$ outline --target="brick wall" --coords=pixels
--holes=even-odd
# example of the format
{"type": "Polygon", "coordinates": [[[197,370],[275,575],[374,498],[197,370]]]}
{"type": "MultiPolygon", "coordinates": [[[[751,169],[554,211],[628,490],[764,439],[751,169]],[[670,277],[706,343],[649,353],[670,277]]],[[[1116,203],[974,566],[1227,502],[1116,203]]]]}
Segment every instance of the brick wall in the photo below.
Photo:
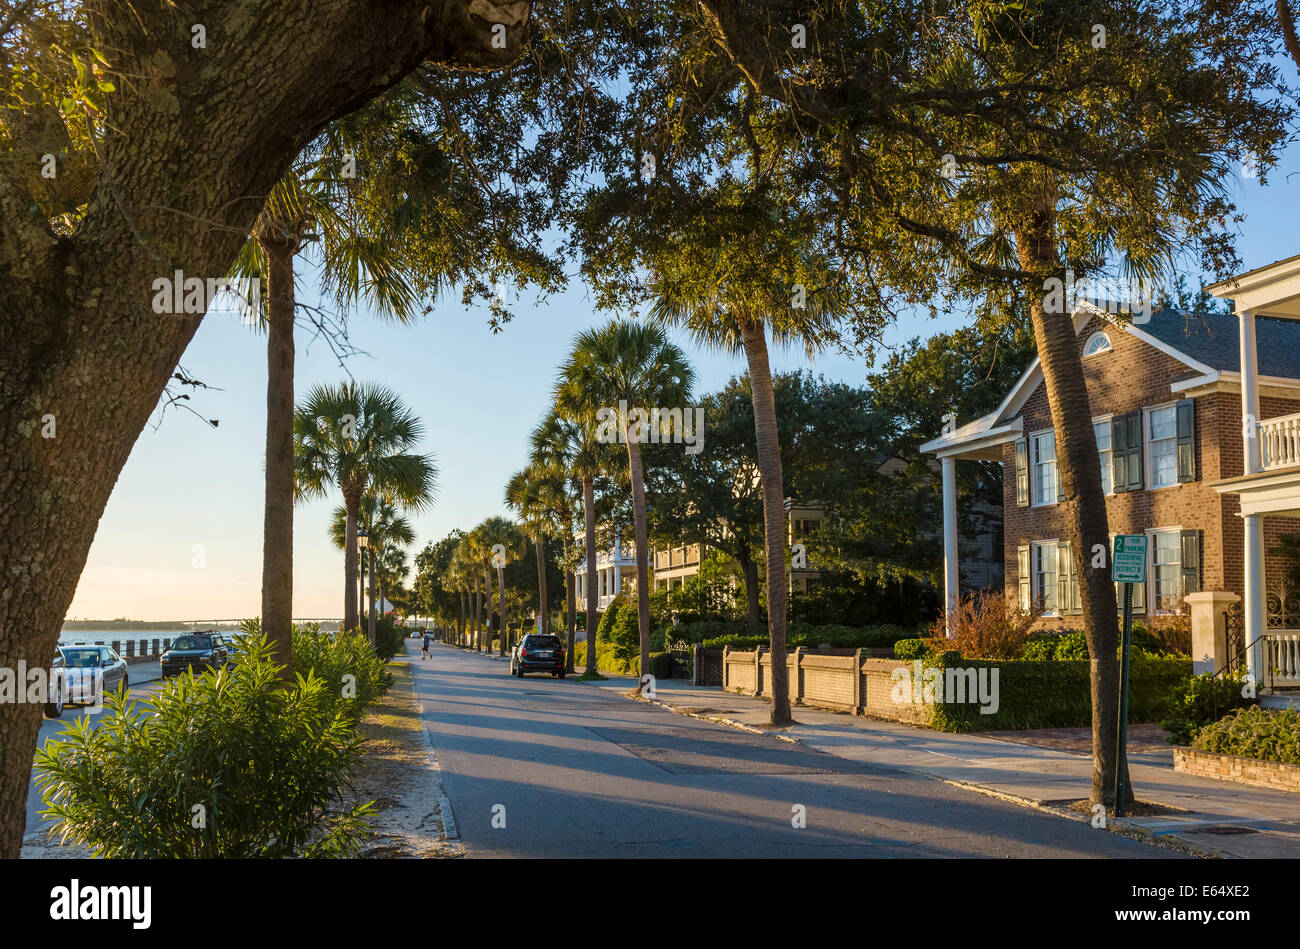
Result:
{"type": "Polygon", "coordinates": [[[1174,749],[1174,766],[1176,771],[1249,785],[1300,793],[1300,766],[1179,747],[1174,749]]]}
{"type": "MultiPolygon", "coordinates": [[[[1221,392],[1195,398],[1195,449],[1197,481],[1159,489],[1120,493],[1107,497],[1108,522],[1111,533],[1140,533],[1151,528],[1176,527],[1203,531],[1202,562],[1203,589],[1244,592],[1243,531],[1237,497],[1215,493],[1210,484],[1244,473],[1240,396],[1221,392]]],[[[1093,332],[1106,329],[1113,350],[1082,360],[1092,416],[1119,415],[1176,400],[1169,384],[1193,374],[1185,364],[1097,317],[1078,336],[1080,348],[1093,332]]],[[[1034,540],[1068,539],[1065,504],[1017,507],[1014,444],[1004,445],[1004,572],[1007,595],[1016,597],[1019,577],[1017,548],[1034,540]]],[[[1040,384],[1027,400],[1021,411],[1025,435],[1053,427],[1045,386],[1040,384]]],[[[1280,534],[1300,531],[1300,521],[1289,518],[1265,518],[1266,549],[1275,545],[1280,534]]],[[[1261,398],[1261,417],[1270,418],[1300,411],[1300,401],[1261,398]]],[[[1266,559],[1270,582],[1281,577],[1289,567],[1283,558],[1275,556],[1266,559]]],[[[1043,628],[1078,627],[1078,615],[1040,620],[1043,628]]]]}

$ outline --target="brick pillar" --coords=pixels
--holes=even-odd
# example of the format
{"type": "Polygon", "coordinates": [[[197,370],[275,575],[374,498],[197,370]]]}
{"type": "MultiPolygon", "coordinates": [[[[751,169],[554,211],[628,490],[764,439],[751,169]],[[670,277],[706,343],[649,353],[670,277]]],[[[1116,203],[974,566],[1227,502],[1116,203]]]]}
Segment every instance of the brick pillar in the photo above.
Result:
{"type": "Polygon", "coordinates": [[[863,695],[861,666],[864,650],[858,647],[855,651],[853,658],[853,711],[856,715],[864,706],[863,695]]]}
{"type": "Polygon", "coordinates": [[[152,650],[151,654],[156,656],[160,654],[159,645],[160,641],[158,639],[154,639],[152,643],[152,650]]]}
{"type": "Polygon", "coordinates": [[[1240,601],[1240,597],[1230,592],[1198,592],[1185,595],[1184,599],[1191,612],[1193,673],[1198,674],[1207,672],[1212,674],[1223,668],[1231,658],[1227,653],[1226,619],[1225,613],[1231,605],[1240,601]]]}
{"type": "Polygon", "coordinates": [[[792,652],[787,654],[793,656],[793,664],[790,670],[791,687],[793,693],[790,698],[792,705],[802,705],[801,699],[804,693],[801,676],[801,664],[804,651],[804,646],[798,646],[792,652]]]}

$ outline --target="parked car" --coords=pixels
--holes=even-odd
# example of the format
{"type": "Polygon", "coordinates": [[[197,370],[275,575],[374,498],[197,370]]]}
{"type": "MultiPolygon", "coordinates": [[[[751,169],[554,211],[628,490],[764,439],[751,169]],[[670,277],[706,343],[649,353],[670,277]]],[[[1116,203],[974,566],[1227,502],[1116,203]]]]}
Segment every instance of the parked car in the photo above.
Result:
{"type": "Polygon", "coordinates": [[[555,635],[531,633],[512,649],[510,673],[521,678],[529,672],[547,672],[559,678],[565,678],[565,662],[564,643],[555,635]]]}
{"type": "Polygon", "coordinates": [[[162,655],[160,661],[162,675],[164,679],[192,669],[198,672],[221,669],[230,658],[231,646],[219,633],[197,633],[178,637],[162,655]]]}
{"type": "Polygon", "coordinates": [[[129,688],[128,664],[110,647],[102,645],[79,644],[61,648],[65,666],[66,687],[64,698],[65,704],[101,704],[104,696],[121,688],[129,688]]]}
{"type": "Polygon", "coordinates": [[[45,697],[49,700],[44,704],[44,716],[54,719],[60,718],[64,709],[66,692],[66,661],[60,648],[56,647],[55,654],[50,665],[49,683],[52,694],[45,697]]]}

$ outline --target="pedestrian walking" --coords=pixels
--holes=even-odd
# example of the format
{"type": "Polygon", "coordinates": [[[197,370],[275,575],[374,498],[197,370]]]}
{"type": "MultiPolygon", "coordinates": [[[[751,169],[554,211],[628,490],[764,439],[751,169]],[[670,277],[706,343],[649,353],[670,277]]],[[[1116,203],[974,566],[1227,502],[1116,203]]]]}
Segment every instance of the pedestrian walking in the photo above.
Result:
{"type": "Polygon", "coordinates": [[[423,639],[422,658],[430,657],[430,644],[432,637],[430,632],[427,628],[424,632],[423,639]]]}

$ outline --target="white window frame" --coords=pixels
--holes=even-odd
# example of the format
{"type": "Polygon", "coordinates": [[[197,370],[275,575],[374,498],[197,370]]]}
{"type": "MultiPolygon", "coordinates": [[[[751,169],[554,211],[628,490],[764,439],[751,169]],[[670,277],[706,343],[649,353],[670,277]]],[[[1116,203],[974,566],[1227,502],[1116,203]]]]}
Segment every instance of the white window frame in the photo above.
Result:
{"type": "Polygon", "coordinates": [[[1059,471],[1055,448],[1054,430],[1047,429],[1031,433],[1028,437],[1028,456],[1030,480],[1030,492],[1031,506],[1038,507],[1056,505],[1059,501],[1059,496],[1056,489],[1059,479],[1059,471]],[[1050,463],[1052,468],[1052,477],[1050,481],[1052,488],[1052,500],[1043,500],[1039,486],[1038,468],[1041,463],[1036,460],[1038,440],[1043,437],[1049,437],[1052,441],[1053,458],[1050,463]]]}
{"type": "Polygon", "coordinates": [[[1059,539],[1044,539],[1029,542],[1030,554],[1030,594],[1031,604],[1043,603],[1044,608],[1043,617],[1057,617],[1061,615],[1059,604],[1055,603],[1057,593],[1058,575],[1058,548],[1060,544],[1059,539]],[[1050,582],[1040,583],[1038,566],[1040,550],[1047,552],[1050,569],[1050,582]],[[1049,594],[1053,605],[1048,607],[1049,594]]]}
{"type": "Polygon", "coordinates": [[[1174,549],[1178,558],[1174,562],[1174,579],[1176,590],[1175,598],[1180,600],[1182,587],[1182,526],[1150,528],[1146,532],[1150,554],[1148,561],[1146,600],[1148,615],[1177,615],[1178,609],[1160,609],[1156,572],[1156,534],[1172,534],[1175,539],[1174,549]]]}
{"type": "Polygon", "coordinates": [[[1142,413],[1143,459],[1145,469],[1145,489],[1150,490],[1161,490],[1178,487],[1181,483],[1178,478],[1177,402],[1173,401],[1167,403],[1143,408],[1142,413]],[[1172,447],[1172,453],[1174,478],[1171,484],[1158,485],[1155,478],[1156,458],[1154,446],[1158,440],[1162,444],[1169,443],[1172,447]],[[1151,435],[1151,420],[1153,413],[1171,409],[1174,419],[1174,434],[1166,438],[1154,440],[1151,435]]]}
{"type": "Polygon", "coordinates": [[[1090,358],[1113,350],[1113,345],[1109,336],[1105,331],[1097,331],[1090,335],[1086,341],[1083,348],[1083,358],[1090,358]],[[1093,345],[1100,339],[1105,339],[1105,346],[1092,351],[1093,345]]]}
{"type": "Polygon", "coordinates": [[[1108,497],[1115,495],[1113,479],[1114,475],[1113,464],[1113,427],[1114,413],[1092,418],[1094,430],[1094,442],[1096,438],[1096,429],[1098,425],[1104,425],[1107,433],[1108,443],[1112,446],[1103,453],[1098,447],[1099,461],[1101,466],[1103,481],[1103,494],[1108,497]],[[1109,489],[1105,488],[1108,480],[1110,484],[1109,489]]]}

